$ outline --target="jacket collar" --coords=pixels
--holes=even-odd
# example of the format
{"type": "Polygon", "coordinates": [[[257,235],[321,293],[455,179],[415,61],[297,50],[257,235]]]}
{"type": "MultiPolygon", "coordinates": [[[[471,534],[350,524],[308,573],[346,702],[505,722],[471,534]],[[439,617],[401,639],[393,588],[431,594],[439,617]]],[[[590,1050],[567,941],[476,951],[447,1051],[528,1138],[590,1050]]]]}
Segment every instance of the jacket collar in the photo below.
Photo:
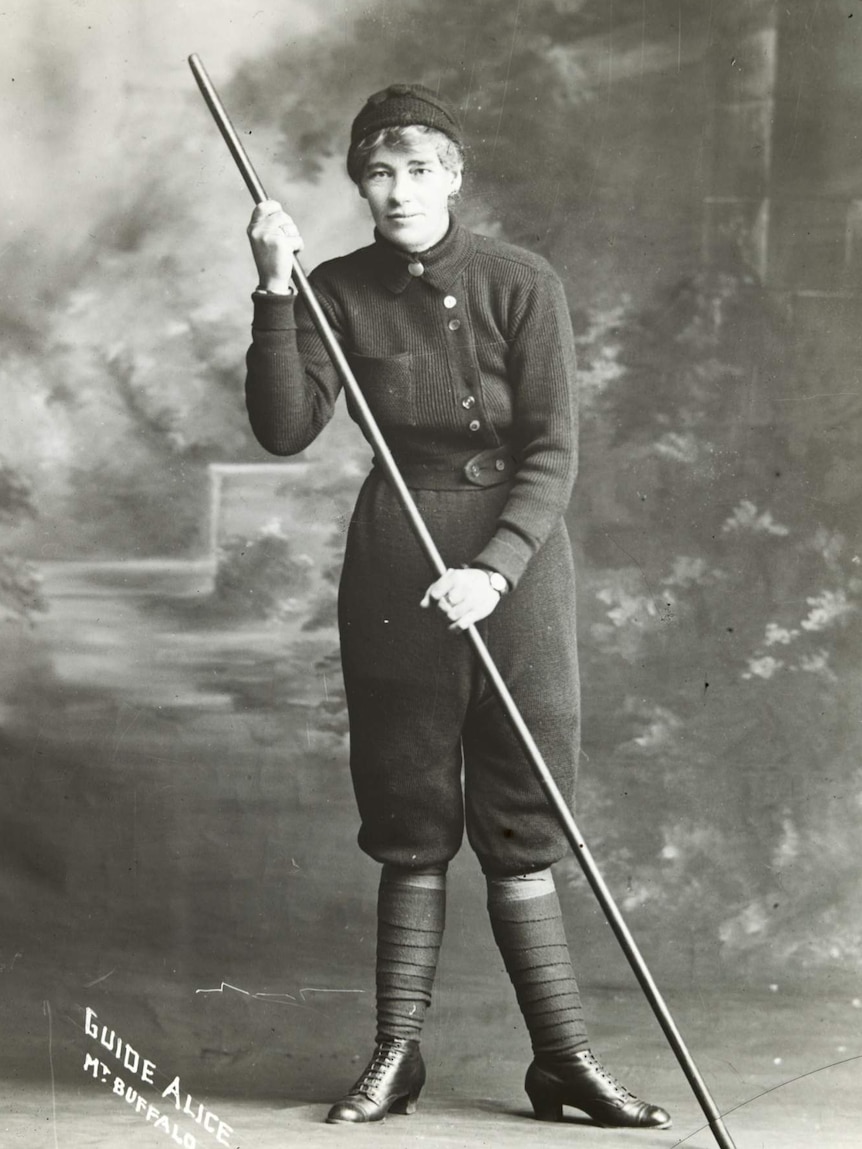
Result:
{"type": "Polygon", "coordinates": [[[473,236],[452,217],[449,229],[445,237],[433,247],[422,253],[409,253],[400,249],[388,241],[375,229],[375,244],[373,249],[381,281],[392,293],[402,293],[414,279],[420,279],[436,290],[444,291],[452,286],[473,254],[473,236]],[[408,269],[408,264],[420,262],[424,269],[421,276],[413,276],[408,269]]]}

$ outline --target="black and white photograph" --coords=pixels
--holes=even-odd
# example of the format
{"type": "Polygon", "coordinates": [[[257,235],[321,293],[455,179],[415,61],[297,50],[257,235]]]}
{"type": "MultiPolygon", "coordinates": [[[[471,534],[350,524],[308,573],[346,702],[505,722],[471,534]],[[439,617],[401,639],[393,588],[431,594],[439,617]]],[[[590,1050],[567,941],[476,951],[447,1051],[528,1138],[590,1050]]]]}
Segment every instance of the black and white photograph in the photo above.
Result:
{"type": "Polygon", "coordinates": [[[0,11],[3,215],[0,224],[0,1145],[5,1149],[348,1149],[632,1149],[851,1149],[862,1132],[862,0],[10,0],[0,11]]]}

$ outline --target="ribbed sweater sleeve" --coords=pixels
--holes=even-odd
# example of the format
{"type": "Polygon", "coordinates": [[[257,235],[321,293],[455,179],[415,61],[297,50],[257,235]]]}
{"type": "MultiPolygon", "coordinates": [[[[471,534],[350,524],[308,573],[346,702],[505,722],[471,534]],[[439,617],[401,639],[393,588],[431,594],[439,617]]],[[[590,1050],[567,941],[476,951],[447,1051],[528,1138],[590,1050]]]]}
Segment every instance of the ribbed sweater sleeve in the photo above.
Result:
{"type": "MultiPolygon", "coordinates": [[[[341,385],[339,377],[310,319],[303,303],[294,296],[281,296],[255,292],[252,297],[254,305],[251,345],[247,353],[246,404],[251,427],[259,443],[273,455],[291,455],[301,452],[313,441],[331,418],[341,385]]],[[[330,308],[325,307],[330,324],[338,336],[337,320],[330,308]]],[[[322,307],[325,301],[318,295],[322,307]]]]}
{"type": "Polygon", "coordinates": [[[575,344],[569,312],[562,284],[550,268],[538,275],[521,314],[516,320],[509,350],[508,375],[514,398],[513,428],[520,462],[511,491],[493,536],[475,560],[475,565],[491,568],[503,574],[514,588],[531,559],[568,506],[577,471],[578,455],[578,412],[575,344]]]}

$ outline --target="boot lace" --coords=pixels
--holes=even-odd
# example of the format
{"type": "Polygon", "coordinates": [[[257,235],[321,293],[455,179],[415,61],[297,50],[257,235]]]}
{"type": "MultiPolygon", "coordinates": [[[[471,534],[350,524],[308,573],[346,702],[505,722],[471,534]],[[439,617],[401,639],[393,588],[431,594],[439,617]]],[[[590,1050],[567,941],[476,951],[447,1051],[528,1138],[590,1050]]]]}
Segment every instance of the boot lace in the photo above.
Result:
{"type": "Polygon", "coordinates": [[[381,1042],[376,1048],[369,1063],[349,1092],[353,1094],[363,1094],[372,1099],[381,1087],[388,1072],[392,1068],[403,1049],[401,1045],[395,1042],[381,1042]]]}
{"type": "Polygon", "coordinates": [[[580,1059],[594,1070],[618,1095],[623,1102],[636,1101],[636,1097],[608,1072],[591,1050],[582,1052],[580,1059]]]}

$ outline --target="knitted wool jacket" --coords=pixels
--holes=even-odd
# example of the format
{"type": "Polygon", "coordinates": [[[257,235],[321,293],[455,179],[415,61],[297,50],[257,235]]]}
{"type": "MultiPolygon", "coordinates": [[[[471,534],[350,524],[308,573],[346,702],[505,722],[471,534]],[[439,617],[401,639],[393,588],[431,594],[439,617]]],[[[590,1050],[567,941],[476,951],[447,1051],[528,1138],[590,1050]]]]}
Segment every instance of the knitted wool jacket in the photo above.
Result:
{"type": "MultiPolygon", "coordinates": [[[[544,259],[515,246],[471,233],[454,220],[444,240],[416,260],[377,235],[373,244],[318,266],[310,279],[394,457],[401,466],[462,460],[486,448],[509,446],[517,462],[508,500],[490,539],[473,562],[502,573],[513,587],[569,503],[577,468],[577,407],[574,339],[564,292],[558,277],[544,259]]],[[[247,356],[246,402],[252,428],[262,447],[277,455],[296,454],[309,445],[330,419],[341,384],[301,300],[255,292],[252,343],[247,356]]]]}

